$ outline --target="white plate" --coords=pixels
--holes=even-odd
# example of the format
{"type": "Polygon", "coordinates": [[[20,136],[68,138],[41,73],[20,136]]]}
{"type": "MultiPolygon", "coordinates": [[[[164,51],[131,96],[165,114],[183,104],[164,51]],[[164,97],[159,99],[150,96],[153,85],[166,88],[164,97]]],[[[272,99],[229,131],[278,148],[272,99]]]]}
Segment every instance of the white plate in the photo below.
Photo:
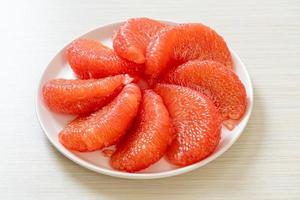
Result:
{"type": "MultiPolygon", "coordinates": [[[[226,151],[240,136],[247,124],[253,107],[253,87],[248,73],[244,65],[236,53],[232,50],[230,50],[232,55],[236,72],[245,86],[249,104],[245,115],[237,127],[232,132],[224,128],[222,130],[222,138],[219,145],[213,154],[207,158],[192,165],[184,167],[179,167],[172,165],[163,158],[158,162],[146,169],[137,173],[128,173],[115,170],[110,167],[108,158],[104,156],[102,152],[98,151],[87,153],[82,153],[70,151],[60,144],[58,140],[58,134],[68,121],[72,120],[75,116],[70,116],[54,113],[47,109],[43,102],[42,98],[41,89],[45,82],[51,79],[58,78],[75,78],[75,77],[65,58],[65,48],[63,48],[52,60],[47,67],[41,78],[39,85],[36,102],[36,110],[38,119],[43,130],[51,142],[60,152],[71,160],[84,167],[94,171],[100,173],[116,177],[132,179],[150,179],[168,177],[188,172],[201,167],[215,159],[226,151]]],[[[81,36],[82,37],[97,39],[110,46],[111,46],[111,39],[114,32],[122,23],[114,23],[96,29],[81,36]]]]}

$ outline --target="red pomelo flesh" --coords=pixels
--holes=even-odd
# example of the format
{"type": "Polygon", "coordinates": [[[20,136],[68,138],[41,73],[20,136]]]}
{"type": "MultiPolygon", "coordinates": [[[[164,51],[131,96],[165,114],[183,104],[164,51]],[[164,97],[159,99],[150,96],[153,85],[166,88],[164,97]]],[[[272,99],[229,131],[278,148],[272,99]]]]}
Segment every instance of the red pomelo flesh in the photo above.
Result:
{"type": "Polygon", "coordinates": [[[59,134],[59,141],[67,148],[71,150],[82,151],[92,151],[106,147],[115,144],[126,132],[130,127],[133,120],[137,114],[139,105],[141,100],[141,93],[139,88],[134,84],[127,84],[123,89],[119,95],[109,104],[98,111],[87,116],[77,118],[68,124],[66,126],[59,134]]]}
{"type": "Polygon", "coordinates": [[[80,115],[89,113],[93,112],[97,110],[110,101],[117,93],[121,91],[122,87],[132,81],[131,77],[127,75],[115,75],[117,76],[108,77],[100,79],[81,80],[77,80],[57,79],[51,80],[45,83],[43,87],[43,96],[45,104],[53,111],[61,113],[68,114],[80,115]]]}
{"type": "Polygon", "coordinates": [[[218,145],[221,137],[220,131],[221,127],[221,118],[217,109],[207,97],[196,91],[186,87],[167,84],[158,84],[154,89],[162,98],[167,108],[171,118],[176,137],[173,141],[167,152],[168,159],[175,165],[184,166],[192,164],[204,159],[213,153],[213,152],[218,145]]]}
{"type": "Polygon", "coordinates": [[[133,128],[117,146],[117,150],[113,155],[111,160],[111,164],[113,168],[129,172],[133,172],[138,171],[144,169],[148,167],[152,164],[158,161],[164,154],[173,137],[171,130],[169,114],[160,96],[151,90],[145,90],[143,95],[143,99],[138,117],[133,128]]]}
{"type": "Polygon", "coordinates": [[[82,79],[96,78],[100,78],[113,75],[122,74],[126,73],[134,76],[141,70],[141,66],[134,63],[121,58],[111,49],[109,47],[105,46],[99,41],[91,39],[78,39],[74,41],[67,47],[66,52],[67,59],[71,67],[77,76],[82,79]]]}
{"type": "Polygon", "coordinates": [[[231,119],[236,120],[240,119],[244,114],[246,110],[247,104],[247,98],[246,91],[244,86],[236,74],[231,70],[226,67],[220,63],[215,61],[208,61],[194,60],[186,63],[178,67],[173,71],[169,72],[164,78],[164,82],[185,86],[186,86],[201,92],[209,97],[213,101],[215,105],[219,110],[222,116],[223,120],[231,119]]]}
{"type": "Polygon", "coordinates": [[[232,68],[232,62],[231,55],[227,46],[223,38],[212,29],[202,24],[180,24],[180,25],[166,29],[162,31],[152,40],[147,49],[146,55],[145,70],[145,74],[153,78],[157,77],[165,70],[173,65],[178,65],[190,60],[198,59],[203,60],[212,60],[217,61],[221,63],[229,68],[232,68]]]}
{"type": "Polygon", "coordinates": [[[113,41],[113,45],[114,49],[119,56],[136,63],[141,64],[145,62],[146,49],[148,45],[152,38],[156,36],[159,31],[168,26],[155,20],[147,18],[133,18],[128,20],[119,28],[114,37],[113,41]]]}

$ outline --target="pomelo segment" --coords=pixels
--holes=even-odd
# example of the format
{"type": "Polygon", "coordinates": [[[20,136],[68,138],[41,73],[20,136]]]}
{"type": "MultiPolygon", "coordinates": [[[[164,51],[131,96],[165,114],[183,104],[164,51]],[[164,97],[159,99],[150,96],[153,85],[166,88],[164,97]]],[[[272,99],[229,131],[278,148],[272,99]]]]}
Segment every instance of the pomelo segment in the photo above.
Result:
{"type": "Polygon", "coordinates": [[[71,67],[78,77],[82,79],[96,78],[100,78],[108,76],[127,73],[132,75],[136,75],[141,68],[141,66],[134,63],[121,58],[111,49],[109,47],[105,46],[99,41],[91,39],[78,39],[74,41],[67,47],[66,52],[67,59],[71,67]]]}
{"type": "Polygon", "coordinates": [[[178,65],[190,60],[196,59],[205,60],[213,60],[217,61],[221,63],[229,68],[232,68],[232,62],[231,55],[227,46],[223,38],[210,28],[202,24],[198,24],[181,24],[177,26],[163,30],[152,40],[147,48],[146,55],[145,70],[145,74],[154,78],[158,76],[163,71],[167,68],[173,65],[178,65]]]}
{"type": "Polygon", "coordinates": [[[97,79],[83,80],[78,80],[56,79],[48,81],[43,87],[43,91],[42,91],[45,104],[53,111],[61,113],[68,114],[80,115],[90,113],[95,111],[107,103],[121,90],[124,85],[129,83],[133,80],[130,76],[126,75],[115,75],[117,76],[108,77],[96,80],[97,79]]]}
{"type": "Polygon", "coordinates": [[[143,99],[139,113],[137,119],[133,128],[117,146],[117,150],[113,155],[111,159],[111,164],[113,168],[129,172],[133,172],[138,171],[144,169],[148,167],[152,164],[158,161],[164,154],[173,137],[171,130],[169,115],[167,110],[160,96],[151,90],[145,90],[143,95],[143,99]]]}
{"type": "Polygon", "coordinates": [[[69,123],[59,134],[59,141],[67,148],[71,150],[82,151],[92,151],[106,147],[114,144],[123,136],[130,126],[137,113],[138,109],[141,99],[141,93],[139,88],[134,84],[127,84],[123,89],[119,95],[109,104],[98,111],[87,116],[78,118],[69,123]]]}
{"type": "Polygon", "coordinates": [[[197,90],[208,96],[214,103],[216,107],[218,107],[222,116],[223,120],[231,119],[236,120],[240,119],[246,111],[247,103],[247,99],[245,87],[234,72],[226,67],[220,63],[215,61],[208,61],[194,60],[186,63],[178,67],[173,71],[166,75],[164,79],[165,82],[189,87],[197,90]]]}
{"type": "Polygon", "coordinates": [[[147,18],[133,18],[128,20],[119,28],[114,37],[113,41],[113,45],[114,49],[119,56],[136,63],[141,64],[145,62],[145,58],[146,48],[153,37],[156,36],[159,31],[167,26],[167,25],[151,19],[147,18]]]}
{"type": "Polygon", "coordinates": [[[207,97],[196,91],[189,88],[175,85],[165,84],[158,84],[154,89],[162,98],[167,108],[171,118],[176,137],[167,151],[167,157],[174,165],[184,166],[192,164],[205,158],[212,154],[219,143],[220,139],[221,117],[217,109],[211,101],[207,97]]]}

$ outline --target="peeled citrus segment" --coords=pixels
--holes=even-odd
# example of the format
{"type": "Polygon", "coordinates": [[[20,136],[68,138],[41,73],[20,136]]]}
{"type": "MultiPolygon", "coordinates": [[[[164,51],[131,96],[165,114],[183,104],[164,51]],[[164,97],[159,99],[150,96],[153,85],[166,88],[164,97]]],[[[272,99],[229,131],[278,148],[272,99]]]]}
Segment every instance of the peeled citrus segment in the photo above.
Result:
{"type": "Polygon", "coordinates": [[[66,49],[66,53],[68,61],[73,70],[79,78],[83,79],[94,78],[100,78],[112,75],[122,74],[126,73],[134,75],[140,70],[140,66],[134,63],[121,58],[111,49],[100,42],[96,40],[90,39],[77,39],[70,44],[66,49]]]}
{"type": "Polygon", "coordinates": [[[219,143],[220,139],[221,118],[217,109],[211,101],[207,97],[196,91],[189,88],[175,85],[165,84],[157,84],[154,90],[161,96],[167,108],[171,118],[176,137],[167,151],[167,157],[174,165],[185,166],[197,162],[212,154],[219,143]]]}
{"type": "Polygon", "coordinates": [[[139,171],[148,167],[152,164],[158,161],[164,154],[173,137],[172,136],[169,115],[167,110],[163,103],[161,97],[151,90],[145,90],[144,92],[143,99],[138,117],[133,128],[117,146],[117,150],[113,155],[111,159],[111,164],[113,168],[120,170],[131,172],[139,171]]]}
{"type": "Polygon", "coordinates": [[[119,29],[116,33],[113,40],[113,45],[114,49],[118,55],[131,61],[141,64],[145,62],[145,56],[146,48],[153,37],[162,29],[168,25],[164,24],[152,19],[146,18],[133,18],[126,21],[119,29]]]}
{"type": "Polygon", "coordinates": [[[59,141],[67,148],[71,150],[82,151],[92,151],[106,147],[115,144],[125,133],[130,126],[137,113],[138,109],[141,99],[141,93],[139,88],[134,84],[127,84],[123,89],[119,95],[109,104],[98,111],[84,117],[80,117],[76,119],[71,122],[60,132],[59,137],[59,141]]]}
{"type": "Polygon", "coordinates": [[[181,64],[187,61],[195,59],[206,60],[213,60],[217,61],[221,63],[229,68],[232,68],[232,64],[231,55],[227,46],[223,38],[210,28],[202,24],[182,24],[171,28],[165,29],[158,34],[150,43],[147,49],[146,55],[145,70],[145,74],[146,74],[152,77],[156,77],[163,71],[167,68],[176,63],[176,65],[181,64]]]}
{"type": "Polygon", "coordinates": [[[130,83],[133,79],[127,75],[118,75],[110,77],[94,80],[96,79],[86,80],[78,80],[56,79],[48,81],[43,87],[43,96],[45,104],[52,110],[56,112],[68,114],[83,114],[90,113],[97,110],[105,104],[115,96],[117,92],[121,91],[122,87],[126,84],[130,83]]]}
{"type": "Polygon", "coordinates": [[[246,111],[247,103],[247,99],[245,87],[234,72],[226,67],[220,63],[215,61],[209,61],[193,60],[195,61],[190,61],[178,67],[173,71],[166,75],[165,82],[171,83],[189,87],[197,90],[208,96],[214,103],[216,107],[218,107],[222,116],[223,120],[232,119],[236,120],[241,118],[246,111]]]}
{"type": "Polygon", "coordinates": [[[111,164],[113,168],[129,172],[133,172],[138,171],[144,169],[148,167],[152,164],[158,161],[164,154],[168,146],[171,142],[173,137],[171,130],[169,114],[160,96],[151,90],[145,90],[144,92],[143,99],[139,113],[137,119],[133,128],[117,146],[117,151],[113,155],[111,159],[111,164]]]}

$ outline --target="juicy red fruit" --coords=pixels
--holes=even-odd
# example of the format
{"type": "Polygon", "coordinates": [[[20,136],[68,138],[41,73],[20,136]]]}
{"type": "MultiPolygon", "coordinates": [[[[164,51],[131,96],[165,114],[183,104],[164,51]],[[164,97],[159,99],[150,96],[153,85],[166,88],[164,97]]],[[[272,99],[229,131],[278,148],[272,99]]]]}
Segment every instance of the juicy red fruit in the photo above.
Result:
{"type": "Polygon", "coordinates": [[[46,105],[53,111],[68,114],[75,114],[80,116],[67,124],[59,134],[58,139],[63,146],[70,150],[85,152],[100,150],[97,155],[108,157],[111,167],[117,170],[129,172],[137,172],[147,168],[158,161],[165,155],[171,163],[180,166],[186,166],[200,161],[213,154],[221,139],[221,124],[233,129],[245,113],[247,105],[247,100],[245,88],[233,70],[233,64],[229,49],[221,36],[210,28],[202,24],[189,24],[169,25],[147,18],[131,18],[120,26],[113,38],[113,49],[103,45],[100,41],[93,39],[78,39],[72,42],[66,49],[66,57],[72,69],[78,78],[87,80],[74,80],[58,79],[47,82],[43,89],[43,97],[46,105]]]}
{"type": "Polygon", "coordinates": [[[227,46],[223,38],[210,28],[202,24],[181,24],[175,27],[166,29],[158,34],[152,41],[147,48],[146,57],[145,69],[145,73],[152,78],[155,78],[161,74],[165,70],[173,65],[181,64],[187,61],[195,59],[206,60],[214,60],[220,62],[229,68],[232,68],[232,62],[231,55],[227,46]]]}
{"type": "Polygon", "coordinates": [[[113,155],[111,159],[111,164],[113,168],[120,170],[131,172],[139,171],[148,167],[152,164],[158,161],[164,154],[173,137],[171,130],[169,115],[166,108],[163,103],[161,98],[156,93],[151,90],[145,90],[143,95],[143,99],[138,117],[133,128],[117,146],[117,150],[113,155]]]}
{"type": "Polygon", "coordinates": [[[71,67],[78,77],[82,79],[96,78],[100,78],[108,76],[127,73],[133,75],[133,76],[137,74],[141,67],[141,66],[134,63],[121,58],[111,49],[100,42],[96,40],[90,39],[77,39],[68,46],[66,50],[66,55],[69,63],[71,67]]]}
{"type": "Polygon", "coordinates": [[[90,113],[97,110],[110,101],[122,88],[126,84],[130,83],[133,79],[127,75],[115,75],[117,76],[108,77],[96,80],[95,79],[87,80],[78,80],[56,79],[51,80],[46,83],[43,87],[43,91],[42,91],[45,104],[53,111],[66,114],[78,114],[80,115],[90,113]]]}
{"type": "Polygon", "coordinates": [[[119,56],[131,61],[137,63],[141,64],[145,62],[146,49],[151,39],[157,35],[157,33],[167,26],[167,25],[159,22],[155,20],[147,18],[133,18],[126,21],[118,30],[114,37],[113,41],[113,45],[114,49],[119,56]]]}
{"type": "Polygon", "coordinates": [[[127,84],[123,89],[119,95],[109,104],[98,111],[87,116],[77,118],[71,122],[60,132],[59,137],[60,142],[67,148],[71,150],[82,151],[92,151],[106,147],[115,144],[126,132],[130,126],[137,113],[141,98],[140,88],[134,84],[127,84]]]}
{"type": "Polygon", "coordinates": [[[165,82],[175,84],[186,86],[199,91],[208,96],[214,103],[219,109],[222,116],[223,120],[231,119],[236,120],[240,119],[246,111],[247,103],[247,99],[245,87],[234,72],[226,67],[220,63],[215,61],[208,61],[195,60],[185,63],[178,67],[173,71],[166,75],[164,79],[165,82]]]}
{"type": "Polygon", "coordinates": [[[174,165],[184,166],[192,164],[201,160],[212,154],[219,143],[220,140],[221,118],[217,109],[209,99],[200,93],[187,87],[165,84],[158,84],[155,88],[155,90],[162,98],[167,108],[172,120],[174,130],[176,137],[167,151],[167,157],[174,165]]]}

